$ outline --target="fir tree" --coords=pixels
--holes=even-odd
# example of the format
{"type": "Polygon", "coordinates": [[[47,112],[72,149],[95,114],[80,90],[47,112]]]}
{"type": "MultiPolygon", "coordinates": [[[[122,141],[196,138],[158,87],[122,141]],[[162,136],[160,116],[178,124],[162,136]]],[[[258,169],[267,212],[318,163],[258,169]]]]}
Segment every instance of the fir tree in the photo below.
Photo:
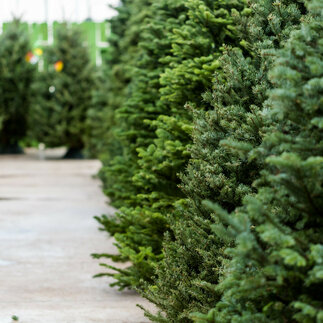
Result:
{"type": "Polygon", "coordinates": [[[221,54],[219,48],[225,42],[232,43],[234,39],[234,29],[229,11],[233,8],[242,9],[242,3],[233,1],[228,3],[203,1],[162,1],[151,5],[151,16],[147,21],[148,27],[143,33],[139,46],[140,63],[136,70],[136,77],[131,83],[131,94],[124,108],[118,112],[127,117],[125,125],[128,129],[121,134],[128,140],[123,144],[131,148],[125,169],[120,167],[125,160],[117,159],[117,167],[111,171],[117,170],[131,178],[131,183],[126,186],[126,192],[131,199],[123,201],[123,205],[128,205],[116,219],[112,221],[105,217],[100,220],[109,232],[114,233],[120,250],[121,259],[130,259],[133,265],[116,276],[124,287],[126,281],[130,286],[141,287],[140,278],[150,283],[155,264],[162,258],[161,247],[164,233],[169,227],[167,216],[172,211],[174,202],[184,196],[178,188],[177,173],[185,163],[189,155],[187,147],[190,142],[190,113],[183,107],[187,101],[202,104],[201,92],[210,84],[214,70],[219,66],[215,59],[221,54]],[[131,187],[135,188],[133,192],[129,191],[131,187]]]}
{"type": "Polygon", "coordinates": [[[297,4],[293,1],[274,2],[269,0],[251,1],[250,8],[246,9],[240,14],[235,10],[235,15],[241,39],[240,49],[226,46],[224,54],[218,61],[222,69],[215,72],[212,91],[207,92],[204,97],[211,107],[208,111],[195,109],[193,138],[194,143],[191,149],[192,156],[186,172],[182,176],[182,188],[188,200],[178,205],[177,214],[170,224],[176,238],[169,236],[164,245],[165,258],[157,269],[157,278],[147,294],[147,298],[157,305],[161,312],[157,315],[146,313],[154,322],[190,322],[190,312],[198,311],[206,314],[221,298],[221,290],[216,289],[228,256],[224,254],[225,248],[234,244],[234,237],[224,222],[203,205],[203,200],[208,199],[217,203],[230,212],[240,206],[244,197],[255,192],[252,183],[258,177],[263,163],[251,155],[252,149],[261,145],[263,122],[262,112],[267,90],[271,87],[267,74],[273,60],[272,53],[299,23],[304,9],[301,3],[297,4]],[[213,233],[211,228],[217,223],[217,231],[213,233]]]}
{"type": "Polygon", "coordinates": [[[121,107],[116,110],[117,125],[115,131],[123,148],[122,154],[118,155],[103,168],[104,175],[109,181],[106,192],[111,197],[115,206],[122,207],[119,213],[113,218],[103,216],[97,219],[102,224],[104,229],[115,237],[119,251],[119,255],[95,255],[96,257],[105,256],[110,257],[116,261],[131,260],[133,266],[123,270],[117,270],[118,274],[106,274],[114,276],[118,280],[116,284],[121,288],[139,286],[140,279],[152,276],[152,267],[148,261],[157,261],[160,256],[162,230],[165,226],[165,220],[158,214],[148,219],[144,212],[136,208],[142,188],[138,187],[132,178],[139,172],[137,149],[148,146],[152,141],[154,133],[151,129],[148,122],[156,119],[161,112],[160,108],[155,105],[159,98],[159,76],[165,65],[158,60],[170,53],[171,45],[168,39],[164,35],[169,31],[164,22],[168,19],[172,21],[171,27],[175,24],[182,9],[176,2],[170,6],[164,1],[153,4],[149,1],[138,1],[132,3],[130,8],[131,16],[128,22],[128,27],[123,42],[134,37],[138,40],[137,47],[133,47],[129,54],[128,68],[130,72],[131,78],[126,90],[126,99],[121,107]]]}
{"type": "Polygon", "coordinates": [[[96,76],[98,83],[97,89],[93,91],[92,101],[91,106],[87,112],[86,121],[86,131],[84,139],[84,146],[85,144],[84,152],[85,156],[89,158],[100,158],[100,156],[104,150],[105,146],[105,141],[106,135],[109,131],[111,126],[110,121],[107,117],[109,115],[106,110],[107,104],[107,91],[108,87],[106,81],[106,77],[107,73],[105,71],[106,67],[104,66],[98,71],[96,76]]]}
{"type": "MultiPolygon", "coordinates": [[[[115,28],[112,27],[112,50],[111,73],[107,79],[110,89],[109,99],[107,103],[106,113],[109,117],[113,126],[109,131],[110,137],[105,139],[103,144],[105,146],[102,159],[103,167],[99,173],[104,184],[104,190],[111,200],[112,205],[119,207],[127,205],[131,198],[132,194],[136,195],[131,180],[132,174],[132,170],[135,164],[130,162],[126,165],[129,155],[129,151],[133,152],[133,147],[130,147],[131,143],[123,134],[129,130],[130,124],[127,124],[127,119],[121,117],[120,112],[127,104],[128,100],[134,92],[131,88],[133,80],[136,76],[134,70],[138,60],[139,50],[138,43],[140,39],[140,35],[144,20],[147,15],[147,2],[138,0],[138,2],[124,1],[118,10],[119,12],[115,19],[115,28]],[[115,141],[117,140],[119,149],[114,152],[115,141]]],[[[137,111],[133,111],[134,116],[137,111]]]]}
{"type": "MultiPolygon", "coordinates": [[[[105,169],[114,157],[122,153],[120,142],[115,131],[117,127],[116,110],[121,107],[126,98],[127,86],[130,80],[129,68],[127,66],[133,58],[130,53],[132,53],[137,43],[137,35],[133,37],[124,37],[127,30],[127,26],[130,15],[130,2],[123,0],[119,6],[114,9],[119,13],[109,20],[111,33],[108,38],[109,46],[103,57],[103,63],[98,77],[99,81],[99,85],[93,96],[92,108],[88,111],[87,120],[86,151],[87,155],[100,158],[104,166],[100,172],[100,176],[103,182],[104,187],[108,187],[113,180],[106,175],[105,169]]],[[[110,193],[110,198],[114,200],[113,195],[110,193]]]]}
{"type": "Polygon", "coordinates": [[[305,18],[299,30],[293,32],[283,48],[277,52],[274,65],[268,76],[275,87],[270,92],[267,104],[268,112],[265,116],[266,128],[264,140],[257,153],[266,157],[266,166],[261,177],[255,184],[258,189],[257,195],[245,197],[244,205],[236,215],[230,215],[216,205],[210,205],[214,212],[230,225],[231,231],[236,237],[237,246],[226,251],[232,258],[224,273],[224,279],[217,290],[224,290],[224,297],[217,307],[205,317],[197,316],[199,322],[323,322],[323,304],[321,293],[323,286],[322,266],[323,260],[323,223],[321,212],[323,205],[323,158],[322,105],[323,49],[322,39],[323,33],[322,15],[323,10],[322,1],[313,0],[307,4],[312,17],[305,18]]]}
{"type": "Polygon", "coordinates": [[[47,70],[39,74],[38,80],[35,84],[34,89],[35,96],[31,113],[31,136],[37,140],[44,143],[49,146],[68,146],[68,151],[65,157],[81,157],[81,151],[84,147],[84,137],[86,126],[86,114],[91,105],[92,95],[95,85],[94,70],[91,64],[87,48],[83,45],[83,39],[81,30],[76,26],[71,26],[63,23],[57,30],[53,47],[45,49],[45,59],[48,66],[47,70]]]}
{"type": "Polygon", "coordinates": [[[31,91],[30,91],[33,80],[35,69],[26,59],[27,55],[31,50],[28,34],[21,25],[19,21],[15,20],[10,24],[8,29],[4,31],[0,38],[0,118],[1,122],[0,133],[0,153],[18,153],[22,151],[19,147],[19,142],[26,135],[27,127],[27,118],[30,105],[31,91]]]}

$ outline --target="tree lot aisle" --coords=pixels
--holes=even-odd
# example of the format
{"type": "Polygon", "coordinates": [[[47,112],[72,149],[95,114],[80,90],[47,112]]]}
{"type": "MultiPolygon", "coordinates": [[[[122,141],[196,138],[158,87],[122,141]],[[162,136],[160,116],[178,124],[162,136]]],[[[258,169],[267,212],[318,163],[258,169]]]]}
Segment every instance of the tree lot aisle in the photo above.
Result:
{"type": "Polygon", "coordinates": [[[106,206],[106,199],[101,192],[98,181],[92,178],[100,166],[98,161],[37,160],[32,154],[25,156],[0,158],[0,176],[1,180],[0,193],[0,286],[0,323],[11,322],[11,315],[18,315],[20,323],[33,323],[44,322],[48,323],[133,322],[147,322],[141,310],[136,307],[137,303],[147,303],[133,292],[126,291],[121,293],[109,287],[112,279],[103,285],[101,279],[91,279],[97,273],[98,265],[89,255],[94,251],[106,251],[108,245],[109,252],[114,252],[113,239],[97,233],[97,225],[91,216],[105,212],[114,212],[114,208],[106,206]]]}

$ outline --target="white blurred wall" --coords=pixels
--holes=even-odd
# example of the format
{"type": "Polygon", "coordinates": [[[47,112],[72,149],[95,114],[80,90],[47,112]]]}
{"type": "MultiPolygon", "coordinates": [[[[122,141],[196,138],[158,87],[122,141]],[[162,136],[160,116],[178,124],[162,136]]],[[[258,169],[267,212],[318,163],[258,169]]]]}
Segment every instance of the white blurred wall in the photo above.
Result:
{"type": "Polygon", "coordinates": [[[78,22],[83,21],[89,17],[98,22],[102,21],[114,15],[115,11],[108,6],[111,5],[117,5],[120,0],[0,0],[0,23],[10,21],[13,16],[22,17],[22,20],[30,22],[42,22],[46,21],[46,12],[48,13],[48,19],[50,22],[56,20],[66,20],[78,22]],[[48,6],[48,10],[46,11],[46,2],[48,6]]]}

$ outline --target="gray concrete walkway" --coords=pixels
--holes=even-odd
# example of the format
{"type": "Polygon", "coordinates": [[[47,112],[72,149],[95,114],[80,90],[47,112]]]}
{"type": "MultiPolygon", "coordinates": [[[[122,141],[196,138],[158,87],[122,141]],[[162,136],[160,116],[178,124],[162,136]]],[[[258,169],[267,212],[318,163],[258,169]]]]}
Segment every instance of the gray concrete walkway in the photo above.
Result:
{"type": "Polygon", "coordinates": [[[100,182],[92,178],[101,166],[97,160],[85,161],[38,160],[36,154],[30,153],[24,156],[14,157],[0,157],[0,323],[10,323],[13,315],[19,316],[19,323],[97,323],[148,322],[140,309],[136,307],[137,303],[149,305],[132,291],[120,292],[108,286],[112,279],[104,278],[92,279],[92,276],[101,270],[97,262],[89,256],[94,252],[114,252],[113,240],[97,230],[98,225],[93,219],[93,215],[112,213],[113,209],[106,205],[106,199],[99,188],[100,182]]]}

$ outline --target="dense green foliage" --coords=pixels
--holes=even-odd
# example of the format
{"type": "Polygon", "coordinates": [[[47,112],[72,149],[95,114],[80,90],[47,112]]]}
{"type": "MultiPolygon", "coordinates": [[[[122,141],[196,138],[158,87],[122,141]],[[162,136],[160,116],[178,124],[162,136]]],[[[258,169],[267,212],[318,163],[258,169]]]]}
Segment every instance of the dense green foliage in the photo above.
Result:
{"type": "Polygon", "coordinates": [[[104,192],[118,210],[115,215],[95,216],[102,230],[114,237],[117,254],[93,254],[102,260],[103,272],[96,276],[112,276],[119,289],[134,288],[158,307],[153,313],[143,308],[145,314],[151,321],[167,323],[294,322],[323,322],[323,221],[322,217],[323,199],[323,2],[319,0],[121,0],[116,15],[110,21],[111,33],[102,68],[94,69],[80,29],[64,23],[56,32],[53,46],[44,50],[44,70],[38,72],[33,83],[37,59],[30,50],[28,37],[16,20],[0,37],[0,153],[19,152],[19,143],[25,136],[29,122],[30,139],[52,147],[65,145],[69,149],[66,157],[80,157],[83,149],[87,156],[100,158],[103,165],[99,175],[102,180],[104,192]],[[106,260],[127,263],[122,269],[105,264],[106,260]]]}
{"type": "Polygon", "coordinates": [[[32,108],[30,115],[30,131],[32,138],[44,143],[48,146],[67,146],[72,157],[83,149],[84,145],[84,137],[86,126],[86,117],[87,111],[91,106],[93,90],[95,86],[94,70],[91,64],[87,49],[83,44],[81,31],[77,27],[64,24],[56,31],[54,45],[45,51],[45,59],[47,67],[45,71],[39,73],[36,81],[33,87],[34,97],[32,108]]]}
{"type": "Polygon", "coordinates": [[[20,150],[18,145],[20,140],[26,135],[27,127],[27,117],[30,105],[31,93],[31,87],[34,75],[35,69],[30,63],[26,61],[26,55],[31,50],[28,35],[21,26],[20,21],[13,21],[7,30],[0,36],[0,128],[0,153],[18,153],[20,150]]]}
{"type": "Polygon", "coordinates": [[[222,292],[213,288],[219,283],[227,257],[223,250],[234,243],[226,223],[222,223],[216,215],[203,205],[203,200],[207,199],[218,204],[230,213],[241,205],[243,197],[256,191],[252,186],[253,181],[257,178],[262,167],[262,160],[252,157],[251,150],[260,145],[262,139],[263,115],[263,104],[266,98],[266,92],[271,86],[267,75],[273,59],[271,54],[299,23],[303,7],[301,3],[297,5],[292,1],[281,1],[280,3],[264,0],[262,1],[251,1],[250,7],[241,14],[235,13],[236,22],[241,40],[241,49],[227,46],[224,55],[217,61],[223,66],[221,70],[215,72],[212,90],[206,93],[204,97],[211,107],[208,111],[201,110],[195,112],[193,137],[194,143],[191,149],[192,157],[186,171],[183,175],[181,187],[187,198],[187,202],[178,207],[178,215],[172,222],[171,228],[174,233],[175,241],[170,237],[165,242],[164,259],[157,269],[156,285],[150,288],[147,297],[163,311],[157,316],[150,315],[151,319],[158,322],[189,322],[190,313],[195,311],[206,312],[220,300],[222,292]],[[217,230],[211,231],[215,223],[217,230]]]}
{"type": "MultiPolygon", "coordinates": [[[[131,260],[132,266],[114,276],[118,281],[119,287],[142,286],[140,280],[151,281],[155,264],[162,258],[162,242],[164,233],[169,227],[169,215],[173,212],[174,204],[184,196],[178,187],[179,181],[177,174],[186,163],[189,157],[188,146],[191,142],[191,112],[183,106],[187,103],[192,107],[198,105],[200,109],[207,108],[208,104],[203,102],[202,91],[211,84],[213,71],[220,66],[216,59],[220,56],[221,47],[223,43],[233,44],[235,40],[235,29],[232,24],[231,9],[241,10],[244,6],[238,1],[168,1],[156,2],[152,1],[139,14],[132,8],[132,19],[141,31],[138,47],[137,58],[133,67],[128,96],[123,106],[117,110],[119,134],[123,147],[123,154],[114,159],[105,170],[108,178],[115,179],[107,191],[113,197],[114,205],[122,207],[116,218],[101,217],[99,220],[107,231],[115,235],[120,253],[120,257],[112,256],[114,260],[131,260]],[[147,16],[144,24],[141,28],[137,21],[145,12],[147,16]]],[[[136,10],[141,3],[132,3],[136,10]]]]}
{"type": "MultiPolygon", "coordinates": [[[[134,182],[133,177],[139,170],[137,148],[145,147],[151,143],[154,132],[150,128],[147,121],[156,119],[161,112],[156,106],[159,96],[159,76],[163,69],[164,64],[159,62],[159,58],[169,53],[171,48],[169,40],[163,39],[164,27],[163,23],[167,17],[168,13],[165,2],[151,6],[150,1],[137,1],[127,4],[130,15],[127,24],[125,38],[121,44],[126,41],[134,46],[128,48],[127,54],[127,71],[130,78],[125,92],[126,98],[115,112],[116,124],[114,133],[122,144],[122,152],[111,160],[107,160],[101,173],[107,181],[105,182],[106,192],[112,199],[114,205],[121,208],[120,212],[117,217],[111,219],[105,216],[98,219],[107,231],[115,236],[120,252],[119,256],[111,256],[115,260],[126,260],[131,259],[134,265],[130,268],[124,270],[113,276],[118,279],[118,285],[122,288],[130,286],[138,286],[141,277],[148,277],[152,275],[152,269],[147,262],[146,256],[156,259],[156,255],[152,252],[161,248],[158,238],[160,234],[152,231],[164,226],[164,224],[159,224],[163,219],[153,219],[145,224],[142,218],[135,209],[140,190],[134,182]],[[145,232],[134,228],[134,220],[138,222],[138,226],[142,225],[151,226],[150,231],[145,232]]],[[[171,18],[174,22],[176,18],[171,18]]]]}
{"type": "MultiPolygon", "coordinates": [[[[101,157],[104,165],[108,164],[114,157],[121,154],[120,142],[115,132],[116,124],[116,110],[121,107],[126,97],[127,85],[130,80],[129,70],[128,65],[133,58],[130,53],[134,51],[137,44],[137,36],[124,38],[127,30],[127,22],[130,16],[128,1],[123,0],[116,10],[118,14],[109,20],[111,33],[108,40],[110,45],[103,57],[103,63],[99,73],[99,85],[93,94],[92,108],[88,111],[87,120],[86,151],[87,155],[92,156],[101,157]]],[[[109,188],[109,179],[105,175],[104,167],[100,174],[104,184],[109,188]]]]}
{"type": "Polygon", "coordinates": [[[266,165],[259,180],[255,184],[259,190],[256,195],[245,198],[243,207],[234,215],[230,215],[218,207],[211,205],[212,210],[228,223],[237,242],[235,247],[227,250],[232,259],[225,271],[226,275],[218,290],[224,290],[224,297],[215,309],[202,322],[323,322],[323,316],[321,291],[323,287],[322,265],[323,261],[323,223],[322,219],[323,195],[323,145],[322,118],[323,106],[322,102],[323,78],[323,46],[322,1],[312,1],[309,6],[313,17],[305,19],[299,30],[292,33],[290,38],[282,50],[278,51],[273,67],[268,75],[275,88],[270,91],[267,107],[265,136],[259,151],[266,159],[266,165]]]}

